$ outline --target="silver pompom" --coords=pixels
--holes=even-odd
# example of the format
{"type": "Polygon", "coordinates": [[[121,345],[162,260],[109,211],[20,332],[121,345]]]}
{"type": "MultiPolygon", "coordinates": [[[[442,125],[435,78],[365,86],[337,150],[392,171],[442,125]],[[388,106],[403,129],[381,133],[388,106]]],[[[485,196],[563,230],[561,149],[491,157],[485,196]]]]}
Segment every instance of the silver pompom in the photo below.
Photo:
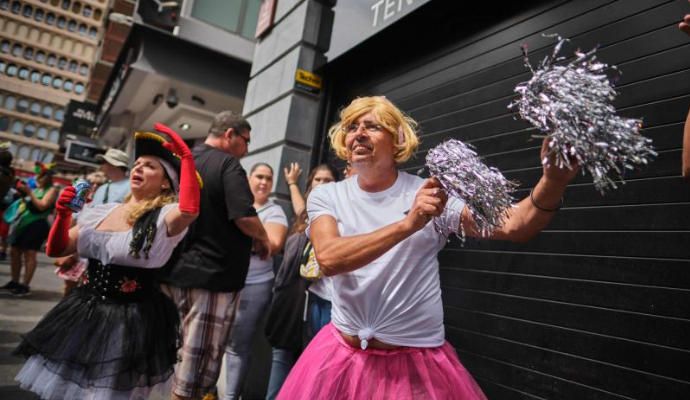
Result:
{"type": "MultiPolygon", "coordinates": [[[[482,236],[488,236],[496,228],[504,223],[507,211],[513,206],[514,200],[510,194],[516,190],[517,184],[507,180],[499,170],[484,164],[474,150],[459,140],[451,139],[440,144],[429,151],[426,157],[426,165],[431,175],[437,178],[448,195],[462,199],[466,204],[482,236]]],[[[446,228],[436,222],[436,229],[445,236],[450,236],[446,228]]],[[[463,242],[465,237],[461,223],[460,237],[463,242]]]]}
{"type": "MultiPolygon", "coordinates": [[[[642,120],[619,117],[611,103],[618,95],[606,73],[608,71],[618,72],[616,68],[598,61],[595,55],[597,48],[585,53],[576,50],[574,59],[568,62],[560,53],[563,46],[568,40],[556,35],[544,35],[551,37],[557,37],[558,41],[552,54],[544,59],[535,71],[529,63],[525,45],[523,49],[526,66],[534,73],[531,79],[516,86],[515,91],[520,97],[509,105],[509,109],[518,111],[521,118],[529,122],[550,138],[549,156],[554,156],[556,166],[572,168],[572,160],[576,160],[582,168],[592,176],[595,188],[603,195],[607,189],[617,188],[615,180],[623,181],[625,170],[633,170],[637,166],[647,164],[656,153],[651,146],[651,140],[638,133],[642,125],[642,120]]],[[[547,165],[551,157],[545,157],[541,163],[547,165]]]]}

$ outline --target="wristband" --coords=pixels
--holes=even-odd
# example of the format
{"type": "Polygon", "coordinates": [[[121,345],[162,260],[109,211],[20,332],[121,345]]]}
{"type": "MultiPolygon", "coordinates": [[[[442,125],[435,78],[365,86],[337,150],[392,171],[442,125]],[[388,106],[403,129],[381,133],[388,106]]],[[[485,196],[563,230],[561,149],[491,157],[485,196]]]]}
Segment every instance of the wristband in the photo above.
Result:
{"type": "Polygon", "coordinates": [[[562,206],[564,201],[562,196],[561,199],[560,204],[555,208],[551,209],[545,208],[537,204],[533,197],[533,190],[535,189],[532,189],[529,196],[532,204],[534,207],[541,211],[548,212],[555,212],[559,210],[562,206]]]}
{"type": "Polygon", "coordinates": [[[297,185],[297,183],[296,182],[292,182],[287,184],[289,185],[287,186],[293,185],[297,185]]]}

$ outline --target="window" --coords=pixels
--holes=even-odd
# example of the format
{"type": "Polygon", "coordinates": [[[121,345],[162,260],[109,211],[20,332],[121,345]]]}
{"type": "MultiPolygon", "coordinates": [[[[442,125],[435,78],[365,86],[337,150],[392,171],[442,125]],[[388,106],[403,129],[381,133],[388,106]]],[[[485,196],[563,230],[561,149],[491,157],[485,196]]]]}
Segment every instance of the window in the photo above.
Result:
{"type": "Polygon", "coordinates": [[[18,44],[15,44],[12,49],[12,55],[16,57],[21,57],[23,50],[22,46],[18,44]]]}
{"type": "Polygon", "coordinates": [[[21,67],[19,70],[18,75],[19,79],[24,80],[28,79],[30,74],[30,70],[24,67],[21,67]]]}
{"type": "Polygon", "coordinates": [[[28,60],[32,60],[34,51],[33,48],[29,47],[28,47],[24,49],[24,55],[23,53],[24,58],[28,60]]]}
{"type": "Polygon", "coordinates": [[[17,120],[12,124],[12,133],[19,135],[20,135],[23,129],[23,124],[22,122],[17,120]]]}
{"type": "Polygon", "coordinates": [[[29,106],[29,102],[27,99],[21,98],[17,103],[17,111],[22,113],[26,113],[28,110],[29,106]]]}
{"type": "Polygon", "coordinates": [[[21,3],[18,1],[14,1],[11,6],[11,12],[15,14],[19,14],[21,10],[21,3]]]}
{"type": "Polygon", "coordinates": [[[64,29],[66,25],[67,22],[65,18],[61,16],[59,17],[58,17],[56,26],[61,29],[64,29]]]}
{"type": "Polygon", "coordinates": [[[54,143],[58,143],[59,139],[59,131],[56,129],[52,129],[50,132],[48,139],[50,142],[54,143]]]}
{"type": "Polygon", "coordinates": [[[0,73],[5,73],[7,65],[6,64],[4,61],[0,60],[0,73]]]}
{"type": "Polygon", "coordinates": [[[10,4],[9,0],[0,0],[0,9],[5,10],[9,9],[9,4],[10,4]]]}
{"type": "Polygon", "coordinates": [[[81,35],[86,36],[87,34],[87,27],[86,25],[82,23],[83,24],[79,24],[78,29],[78,33],[81,35]]]}
{"type": "Polygon", "coordinates": [[[83,76],[87,76],[89,71],[88,65],[84,64],[81,64],[79,68],[79,74],[83,76]]]}
{"type": "Polygon", "coordinates": [[[73,90],[73,82],[70,80],[65,80],[63,84],[63,90],[70,92],[73,90]]]}
{"type": "Polygon", "coordinates": [[[74,2],[72,6],[72,12],[77,14],[81,12],[81,3],[77,2],[74,2]]]}
{"type": "Polygon", "coordinates": [[[54,154],[50,152],[46,152],[43,158],[43,162],[46,163],[50,163],[53,161],[54,155],[54,154]]]}
{"type": "Polygon", "coordinates": [[[24,136],[29,137],[33,137],[36,129],[34,125],[30,124],[26,124],[24,127],[23,134],[24,132],[24,136]]]}
{"type": "Polygon", "coordinates": [[[44,86],[48,86],[50,85],[52,80],[52,76],[50,74],[44,73],[41,78],[41,82],[44,86]]]}
{"type": "Polygon", "coordinates": [[[48,105],[45,105],[42,110],[42,116],[47,119],[48,119],[52,118],[53,110],[52,106],[48,105]]]}
{"type": "Polygon", "coordinates": [[[10,121],[8,117],[6,116],[0,116],[0,131],[2,131],[4,132],[8,130],[9,129],[10,121]]]}
{"type": "Polygon", "coordinates": [[[74,88],[74,92],[77,94],[81,94],[84,92],[85,88],[84,84],[80,83],[77,83],[74,88]]]}
{"type": "Polygon", "coordinates": [[[79,64],[75,61],[70,61],[68,67],[68,69],[70,72],[77,73],[78,65],[79,64]]]}
{"type": "Polygon", "coordinates": [[[64,70],[68,63],[66,58],[62,57],[61,56],[58,60],[57,65],[58,68],[62,70],[64,70]]]}
{"type": "Polygon", "coordinates": [[[34,14],[34,19],[39,22],[41,22],[43,19],[45,15],[45,12],[41,9],[37,9],[35,13],[34,14]]]}
{"type": "Polygon", "coordinates": [[[94,13],[94,17],[93,17],[96,21],[100,21],[100,20],[102,17],[102,11],[100,9],[96,9],[94,13]]]}
{"type": "Polygon", "coordinates": [[[40,81],[41,76],[39,71],[35,71],[35,70],[31,72],[31,74],[30,79],[32,83],[39,83],[40,81]]]}
{"type": "Polygon", "coordinates": [[[3,40],[0,45],[0,51],[3,53],[9,53],[10,51],[11,46],[9,41],[5,40],[3,40]]]}
{"type": "Polygon", "coordinates": [[[33,12],[33,8],[29,5],[25,5],[23,9],[23,11],[22,15],[25,17],[29,18],[32,16],[33,12]]]}
{"type": "Polygon", "coordinates": [[[40,115],[41,111],[41,104],[37,102],[32,102],[30,108],[30,114],[37,116],[40,115]]]}
{"type": "Polygon", "coordinates": [[[41,161],[41,154],[42,152],[40,148],[34,148],[31,152],[30,160],[33,161],[41,161]]]}
{"type": "Polygon", "coordinates": [[[52,83],[53,88],[58,89],[60,89],[62,86],[63,81],[62,78],[56,76],[56,77],[53,78],[52,83]]]}
{"type": "Polygon", "coordinates": [[[83,9],[82,15],[85,17],[91,17],[93,11],[91,7],[87,5],[83,9]]]}
{"type": "Polygon", "coordinates": [[[16,99],[15,97],[10,95],[10,96],[5,97],[4,108],[11,111],[15,109],[16,103],[16,99]]]}
{"type": "Polygon", "coordinates": [[[49,66],[53,67],[55,66],[57,61],[57,57],[53,54],[49,54],[47,60],[46,64],[49,66]]]}
{"type": "Polygon", "coordinates": [[[35,57],[35,61],[39,63],[43,63],[45,60],[45,53],[42,51],[37,51],[35,57]]]}
{"type": "Polygon", "coordinates": [[[233,32],[237,32],[240,22],[241,0],[196,0],[193,5],[192,16],[228,31],[233,32]]]}
{"type": "Polygon", "coordinates": [[[61,8],[65,10],[69,10],[71,3],[71,1],[69,0],[63,0],[61,3],[61,8]]]}
{"type": "Polygon", "coordinates": [[[97,36],[97,29],[93,27],[90,27],[88,33],[89,37],[94,38],[94,40],[97,36]]]}
{"type": "Polygon", "coordinates": [[[24,160],[28,160],[30,155],[31,148],[27,145],[23,145],[18,148],[18,153],[17,151],[18,158],[24,160]]]}
{"type": "Polygon", "coordinates": [[[48,130],[44,127],[39,127],[36,134],[36,137],[39,139],[45,140],[46,139],[48,134],[48,130]]]}
{"type": "Polygon", "coordinates": [[[17,66],[13,64],[9,64],[6,70],[6,75],[13,77],[17,74],[17,70],[18,70],[17,66]]]}
{"type": "Polygon", "coordinates": [[[67,25],[67,27],[68,31],[73,32],[75,32],[77,29],[77,25],[76,21],[72,20],[70,20],[67,25]]]}
{"type": "Polygon", "coordinates": [[[46,24],[51,25],[55,24],[56,18],[55,14],[51,12],[50,12],[46,14],[46,16],[45,20],[46,24]]]}
{"type": "Polygon", "coordinates": [[[55,111],[54,119],[57,121],[63,121],[64,117],[64,110],[59,108],[55,111]]]}

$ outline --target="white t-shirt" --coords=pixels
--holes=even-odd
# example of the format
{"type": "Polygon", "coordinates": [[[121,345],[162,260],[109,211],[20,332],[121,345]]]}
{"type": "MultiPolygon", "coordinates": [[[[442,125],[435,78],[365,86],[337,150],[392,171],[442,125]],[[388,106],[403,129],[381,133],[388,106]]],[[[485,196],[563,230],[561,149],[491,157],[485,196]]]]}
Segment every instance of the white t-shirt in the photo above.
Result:
{"type": "MultiPolygon", "coordinates": [[[[245,283],[248,284],[253,284],[262,283],[274,279],[273,266],[273,257],[264,260],[253,254],[250,259],[250,263],[247,277],[245,283]]],[[[269,201],[257,210],[258,216],[262,224],[273,223],[288,226],[287,218],[282,208],[271,200],[267,200],[269,201]]]]}
{"type": "MultiPolygon", "coordinates": [[[[332,291],[332,322],[342,332],[365,339],[375,338],[388,344],[415,347],[437,347],[444,343],[445,338],[437,253],[446,245],[447,238],[436,231],[431,221],[426,226],[398,244],[374,261],[352,272],[335,275],[330,278],[332,291]]],[[[422,178],[399,171],[397,181],[389,188],[381,192],[369,193],[359,188],[357,175],[340,182],[320,185],[309,195],[307,206],[310,224],[323,215],[329,215],[335,218],[341,237],[368,233],[403,219],[413,203],[417,192],[424,182],[422,178]]],[[[439,218],[441,223],[450,228],[453,233],[457,231],[464,202],[455,198],[450,198],[444,212],[439,218]]]]}

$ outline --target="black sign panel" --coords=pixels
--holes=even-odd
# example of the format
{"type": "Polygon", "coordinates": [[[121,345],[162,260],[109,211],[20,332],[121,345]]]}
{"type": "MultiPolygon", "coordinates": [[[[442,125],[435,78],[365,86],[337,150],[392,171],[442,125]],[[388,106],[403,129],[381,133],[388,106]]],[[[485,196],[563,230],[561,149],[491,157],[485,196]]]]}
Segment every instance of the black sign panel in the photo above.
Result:
{"type": "Polygon", "coordinates": [[[61,129],[61,135],[72,134],[82,136],[90,136],[95,125],[97,110],[97,105],[90,103],[85,103],[72,100],[69,102],[63,123],[61,129]]]}
{"type": "Polygon", "coordinates": [[[65,160],[73,163],[97,167],[102,162],[96,158],[99,154],[104,154],[106,150],[94,144],[85,142],[70,140],[66,140],[65,160]]]}

